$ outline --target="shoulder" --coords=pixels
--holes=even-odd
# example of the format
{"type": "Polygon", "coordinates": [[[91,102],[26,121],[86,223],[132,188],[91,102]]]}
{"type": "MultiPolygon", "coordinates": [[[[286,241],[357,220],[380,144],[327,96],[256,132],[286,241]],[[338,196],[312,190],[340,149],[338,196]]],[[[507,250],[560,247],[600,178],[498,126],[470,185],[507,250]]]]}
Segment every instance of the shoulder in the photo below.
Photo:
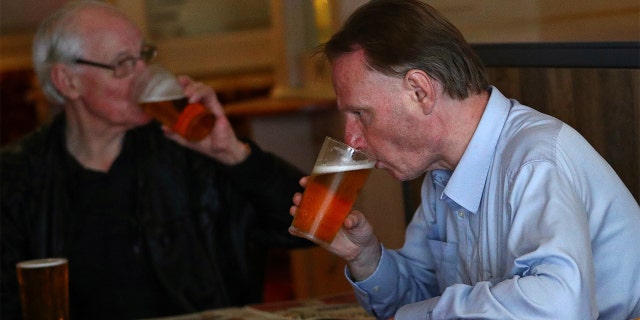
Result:
{"type": "Polygon", "coordinates": [[[514,107],[502,133],[496,152],[496,160],[494,169],[498,169],[512,179],[520,175],[526,168],[528,172],[536,171],[545,172],[545,176],[550,177],[551,173],[546,170],[553,170],[558,177],[563,177],[575,185],[587,183],[594,178],[582,178],[599,176],[600,181],[618,181],[614,178],[615,173],[601,156],[580,133],[567,124],[551,116],[544,114],[525,106],[520,105],[514,107]]]}
{"type": "Polygon", "coordinates": [[[5,180],[5,174],[9,174],[21,167],[36,166],[40,163],[44,162],[60,140],[63,129],[61,128],[62,124],[55,121],[53,123],[44,125],[33,132],[25,136],[21,139],[6,146],[0,150],[0,161],[2,168],[3,180],[5,180]]]}
{"type": "Polygon", "coordinates": [[[54,169],[51,164],[53,159],[57,157],[53,153],[58,149],[56,145],[61,137],[57,129],[57,124],[53,123],[39,128],[18,141],[2,148],[0,152],[0,187],[3,206],[12,203],[16,204],[21,201],[20,199],[26,199],[31,192],[38,189],[36,185],[54,169]]]}
{"type": "Polygon", "coordinates": [[[512,109],[501,135],[497,150],[506,159],[520,163],[547,161],[555,164],[572,159],[577,161],[581,158],[600,158],[599,154],[580,133],[569,125],[551,116],[535,110],[529,107],[517,104],[512,109]]]}
{"type": "Polygon", "coordinates": [[[511,110],[508,117],[500,137],[497,147],[497,154],[501,155],[503,160],[508,160],[512,165],[516,164],[520,165],[536,161],[556,161],[559,134],[567,125],[561,121],[551,116],[544,114],[526,106],[516,104],[511,110]]]}

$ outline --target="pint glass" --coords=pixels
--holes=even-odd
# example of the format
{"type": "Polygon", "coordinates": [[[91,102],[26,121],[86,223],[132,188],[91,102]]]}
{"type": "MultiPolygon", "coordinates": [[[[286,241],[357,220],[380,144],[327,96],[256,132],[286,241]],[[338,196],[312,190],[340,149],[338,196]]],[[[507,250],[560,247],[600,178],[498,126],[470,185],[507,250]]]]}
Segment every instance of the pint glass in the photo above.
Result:
{"type": "Polygon", "coordinates": [[[195,103],[189,104],[187,99],[184,95],[182,87],[179,85],[174,75],[160,65],[150,65],[137,79],[134,85],[134,92],[135,98],[143,111],[164,125],[185,138],[190,141],[199,141],[206,137],[212,129],[215,123],[215,117],[206,107],[199,103],[195,103]]]}
{"type": "Polygon", "coordinates": [[[66,258],[48,258],[46,259],[31,260],[20,262],[16,265],[18,282],[19,283],[23,317],[24,320],[69,320],[68,265],[66,258]]]}
{"type": "Polygon", "coordinates": [[[300,204],[296,212],[292,225],[297,234],[323,245],[330,245],[350,211],[360,191],[364,185],[375,163],[368,155],[330,137],[326,137],[309,179],[300,204]]]}
{"type": "Polygon", "coordinates": [[[215,116],[206,109],[202,104],[196,103],[189,104],[187,98],[183,96],[178,96],[155,101],[153,99],[139,102],[143,111],[185,138],[190,141],[199,141],[206,137],[212,129],[215,123],[215,116]]]}

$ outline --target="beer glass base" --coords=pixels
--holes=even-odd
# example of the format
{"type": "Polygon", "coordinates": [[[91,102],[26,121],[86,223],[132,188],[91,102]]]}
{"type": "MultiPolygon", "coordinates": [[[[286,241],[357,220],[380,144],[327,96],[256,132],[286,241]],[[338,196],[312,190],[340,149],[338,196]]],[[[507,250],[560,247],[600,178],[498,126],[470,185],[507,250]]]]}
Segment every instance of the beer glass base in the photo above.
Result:
{"type": "Polygon", "coordinates": [[[312,234],[301,230],[294,226],[291,226],[291,228],[296,235],[307,239],[321,246],[325,247],[329,247],[333,241],[333,237],[330,242],[328,242],[324,239],[319,238],[312,234]]]}

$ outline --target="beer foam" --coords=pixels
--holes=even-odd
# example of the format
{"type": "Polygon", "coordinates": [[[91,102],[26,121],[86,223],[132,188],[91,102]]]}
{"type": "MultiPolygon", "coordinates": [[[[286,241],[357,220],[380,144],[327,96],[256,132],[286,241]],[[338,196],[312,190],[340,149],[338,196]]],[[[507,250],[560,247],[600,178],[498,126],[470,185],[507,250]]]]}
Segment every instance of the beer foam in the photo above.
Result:
{"type": "Polygon", "coordinates": [[[312,173],[317,174],[324,174],[338,172],[352,171],[356,170],[369,169],[374,168],[375,162],[371,162],[365,162],[355,163],[351,165],[328,165],[318,166],[314,167],[312,173]]]}
{"type": "Polygon", "coordinates": [[[146,97],[140,98],[142,99],[137,102],[142,103],[148,103],[164,101],[171,101],[185,98],[185,96],[181,94],[179,95],[164,97],[160,96],[156,97],[146,97]]]}
{"type": "Polygon", "coordinates": [[[54,266],[61,265],[67,262],[67,259],[61,258],[45,258],[47,259],[42,259],[23,261],[18,263],[16,267],[25,268],[36,268],[49,267],[54,266]]]}
{"type": "Polygon", "coordinates": [[[138,102],[148,102],[172,100],[172,99],[185,97],[182,88],[173,74],[159,65],[151,65],[143,72],[137,80],[134,89],[138,102]]]}

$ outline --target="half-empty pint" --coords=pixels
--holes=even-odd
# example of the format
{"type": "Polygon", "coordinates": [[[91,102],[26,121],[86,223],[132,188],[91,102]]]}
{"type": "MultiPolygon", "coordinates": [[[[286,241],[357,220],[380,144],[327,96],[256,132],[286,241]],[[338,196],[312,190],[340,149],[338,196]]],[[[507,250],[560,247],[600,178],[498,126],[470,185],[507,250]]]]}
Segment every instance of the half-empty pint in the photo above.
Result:
{"type": "Polygon", "coordinates": [[[20,291],[23,315],[23,320],[42,320],[46,319],[69,320],[68,271],[68,263],[66,259],[62,258],[47,258],[45,259],[31,260],[20,262],[16,265],[16,269],[20,291]]]}
{"type": "Polygon", "coordinates": [[[319,154],[309,179],[300,204],[296,212],[292,225],[298,234],[320,244],[330,245],[344,222],[375,164],[374,160],[370,159],[366,154],[331,138],[327,137],[319,154]]]}
{"type": "Polygon", "coordinates": [[[215,116],[211,113],[201,103],[195,103],[189,104],[187,98],[183,96],[163,98],[156,101],[149,99],[145,101],[139,101],[139,104],[143,111],[151,116],[155,119],[190,141],[199,141],[206,137],[211,131],[215,123],[215,116]]]}
{"type": "Polygon", "coordinates": [[[199,141],[206,137],[211,131],[215,123],[215,117],[206,107],[199,103],[188,103],[188,99],[184,96],[182,87],[177,82],[174,75],[159,65],[150,65],[137,80],[134,90],[138,102],[143,111],[155,119],[190,141],[199,141]]]}

